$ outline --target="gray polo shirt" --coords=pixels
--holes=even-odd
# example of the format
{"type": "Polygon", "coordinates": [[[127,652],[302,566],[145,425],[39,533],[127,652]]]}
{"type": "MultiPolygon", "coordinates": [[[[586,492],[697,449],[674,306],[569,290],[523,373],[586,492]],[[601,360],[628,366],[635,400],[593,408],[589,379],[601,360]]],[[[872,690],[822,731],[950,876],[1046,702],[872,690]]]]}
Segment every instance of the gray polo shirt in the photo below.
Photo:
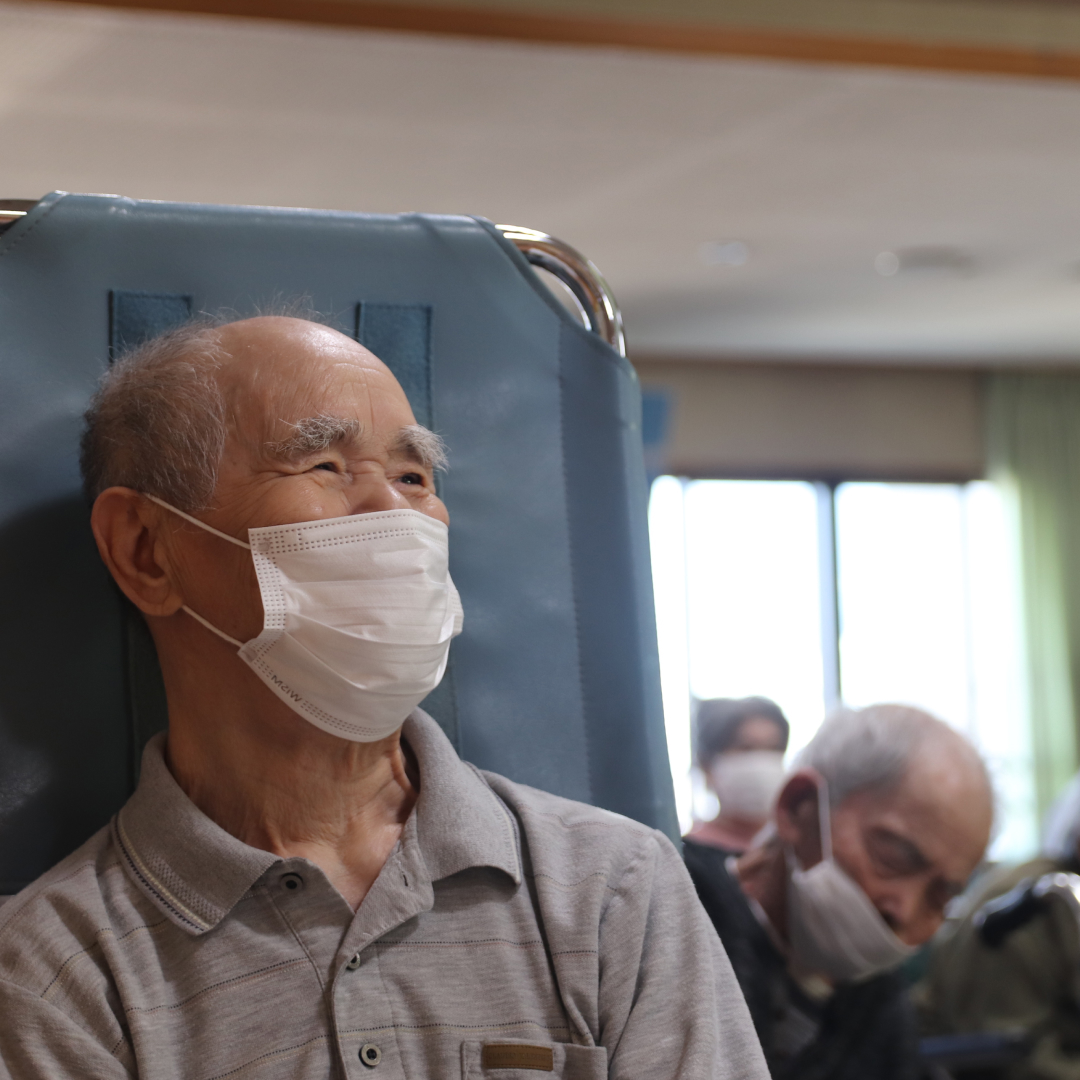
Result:
{"type": "Polygon", "coordinates": [[[330,1076],[366,1080],[562,1077],[572,1080],[689,1077],[767,1080],[767,1073],[738,985],[677,853],[666,837],[627,819],[509,782],[462,763],[434,721],[417,710],[403,729],[420,767],[419,802],[374,885],[355,914],[317,866],[247,846],[215,825],[183,793],[165,766],[161,735],[147,746],[139,788],[113,822],[0,910],[0,1071],[17,1078],[141,1077],[145,1080],[327,1080],[330,1076]]]}

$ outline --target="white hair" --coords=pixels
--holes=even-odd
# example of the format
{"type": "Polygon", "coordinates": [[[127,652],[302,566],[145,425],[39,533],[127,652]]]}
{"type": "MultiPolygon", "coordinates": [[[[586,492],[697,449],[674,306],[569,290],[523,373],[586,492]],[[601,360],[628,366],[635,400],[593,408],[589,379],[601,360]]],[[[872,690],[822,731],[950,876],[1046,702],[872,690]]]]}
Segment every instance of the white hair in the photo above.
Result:
{"type": "Polygon", "coordinates": [[[223,358],[215,320],[201,318],[155,338],[120,357],[104,375],[86,413],[80,460],[86,493],[91,500],[110,486],[122,486],[155,496],[188,513],[207,507],[212,496],[227,434],[225,404],[215,376],[223,358]]]}
{"type": "MultiPolygon", "coordinates": [[[[855,791],[871,788],[888,788],[900,780],[915,752],[927,737],[946,732],[966,743],[962,736],[928,713],[912,707],[892,704],[879,704],[858,710],[842,709],[831,715],[797,757],[794,767],[815,769],[828,784],[830,805],[837,805],[855,791]]],[[[967,744],[980,770],[989,790],[989,778],[979,755],[967,744]]]]}

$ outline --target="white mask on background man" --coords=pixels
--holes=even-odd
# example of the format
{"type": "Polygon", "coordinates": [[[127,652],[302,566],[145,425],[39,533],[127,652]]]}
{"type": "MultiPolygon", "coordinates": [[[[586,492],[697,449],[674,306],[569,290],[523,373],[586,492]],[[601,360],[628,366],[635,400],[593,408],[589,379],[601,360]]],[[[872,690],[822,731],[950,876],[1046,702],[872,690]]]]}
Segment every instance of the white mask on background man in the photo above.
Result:
{"type": "Polygon", "coordinates": [[[444,676],[450,640],[462,630],[462,608],[448,570],[448,530],[445,524],[411,509],[403,509],[248,530],[250,545],[215,529],[155,497],[146,497],[203,529],[252,552],[264,610],[264,629],[248,642],[237,642],[185,605],[183,610],[239,650],[239,655],[280,699],[321,730],[355,742],[377,741],[393,733],[444,676]]]}
{"type": "Polygon", "coordinates": [[[916,951],[895,935],[862,889],[833,859],[827,784],[822,778],[819,784],[818,806],[823,859],[807,871],[800,868],[793,852],[787,852],[789,875],[787,897],[788,930],[793,960],[801,970],[822,974],[835,981],[855,981],[864,979],[899,965],[916,951]]]}
{"type": "Polygon", "coordinates": [[[753,751],[723,753],[716,756],[708,769],[710,784],[720,804],[721,813],[751,820],[766,819],[783,784],[784,773],[783,753],[779,751],[757,750],[753,751]]]}

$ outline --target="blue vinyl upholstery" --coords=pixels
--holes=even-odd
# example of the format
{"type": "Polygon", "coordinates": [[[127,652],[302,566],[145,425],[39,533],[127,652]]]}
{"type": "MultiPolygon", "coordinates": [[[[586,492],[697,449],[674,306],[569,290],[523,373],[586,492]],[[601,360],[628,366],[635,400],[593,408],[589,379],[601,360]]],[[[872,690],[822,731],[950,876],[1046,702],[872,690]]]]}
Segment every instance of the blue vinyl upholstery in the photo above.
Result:
{"type": "Polygon", "coordinates": [[[439,482],[451,515],[451,569],[466,608],[465,631],[454,643],[448,676],[426,703],[468,761],[541,788],[615,810],[674,834],[676,829],[662,720],[647,542],[638,387],[631,366],[597,337],[571,321],[510,243],[482,219],[414,214],[395,216],[141,202],[123,198],[53,193],[0,239],[0,893],[19,888],[104,824],[131,791],[142,743],[165,723],[164,697],[150,635],[112,587],[94,549],[76,467],[81,414],[112,353],[201,310],[245,316],[280,301],[304,296],[333,325],[365,342],[397,372],[418,416],[448,440],[452,467],[439,482]]]}

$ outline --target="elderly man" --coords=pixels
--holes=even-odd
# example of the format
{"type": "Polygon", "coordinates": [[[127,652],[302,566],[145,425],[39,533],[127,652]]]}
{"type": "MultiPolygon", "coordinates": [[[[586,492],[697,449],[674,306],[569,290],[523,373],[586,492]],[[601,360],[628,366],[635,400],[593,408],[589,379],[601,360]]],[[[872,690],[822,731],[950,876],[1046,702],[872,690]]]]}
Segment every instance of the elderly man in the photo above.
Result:
{"type": "Polygon", "coordinates": [[[912,1080],[919,1075],[914,1017],[907,1000],[905,982],[894,969],[941,926],[945,904],[960,892],[984,853],[992,820],[992,796],[984,765],[970,744],[946,725],[915,708],[881,705],[829,718],[803,752],[777,798],[771,829],[738,859],[703,845],[687,845],[686,860],[700,895],[728,951],[751,1010],[774,1080],[912,1080]]]}
{"type": "Polygon", "coordinates": [[[153,632],[168,695],[169,731],[147,745],[138,790],[109,826],[0,910],[0,1063],[15,1077],[267,1078],[514,1076],[764,1078],[764,1065],[738,986],[673,848],[661,835],[617,816],[532,790],[466,766],[418,703],[439,680],[462,615],[447,569],[447,513],[433,486],[440,441],[415,423],[403,391],[385,366],[357,343],[325,327],[291,318],[257,318],[219,327],[193,326],[150,343],[113,367],[89,412],[83,459],[100,556],[153,632]]]}

